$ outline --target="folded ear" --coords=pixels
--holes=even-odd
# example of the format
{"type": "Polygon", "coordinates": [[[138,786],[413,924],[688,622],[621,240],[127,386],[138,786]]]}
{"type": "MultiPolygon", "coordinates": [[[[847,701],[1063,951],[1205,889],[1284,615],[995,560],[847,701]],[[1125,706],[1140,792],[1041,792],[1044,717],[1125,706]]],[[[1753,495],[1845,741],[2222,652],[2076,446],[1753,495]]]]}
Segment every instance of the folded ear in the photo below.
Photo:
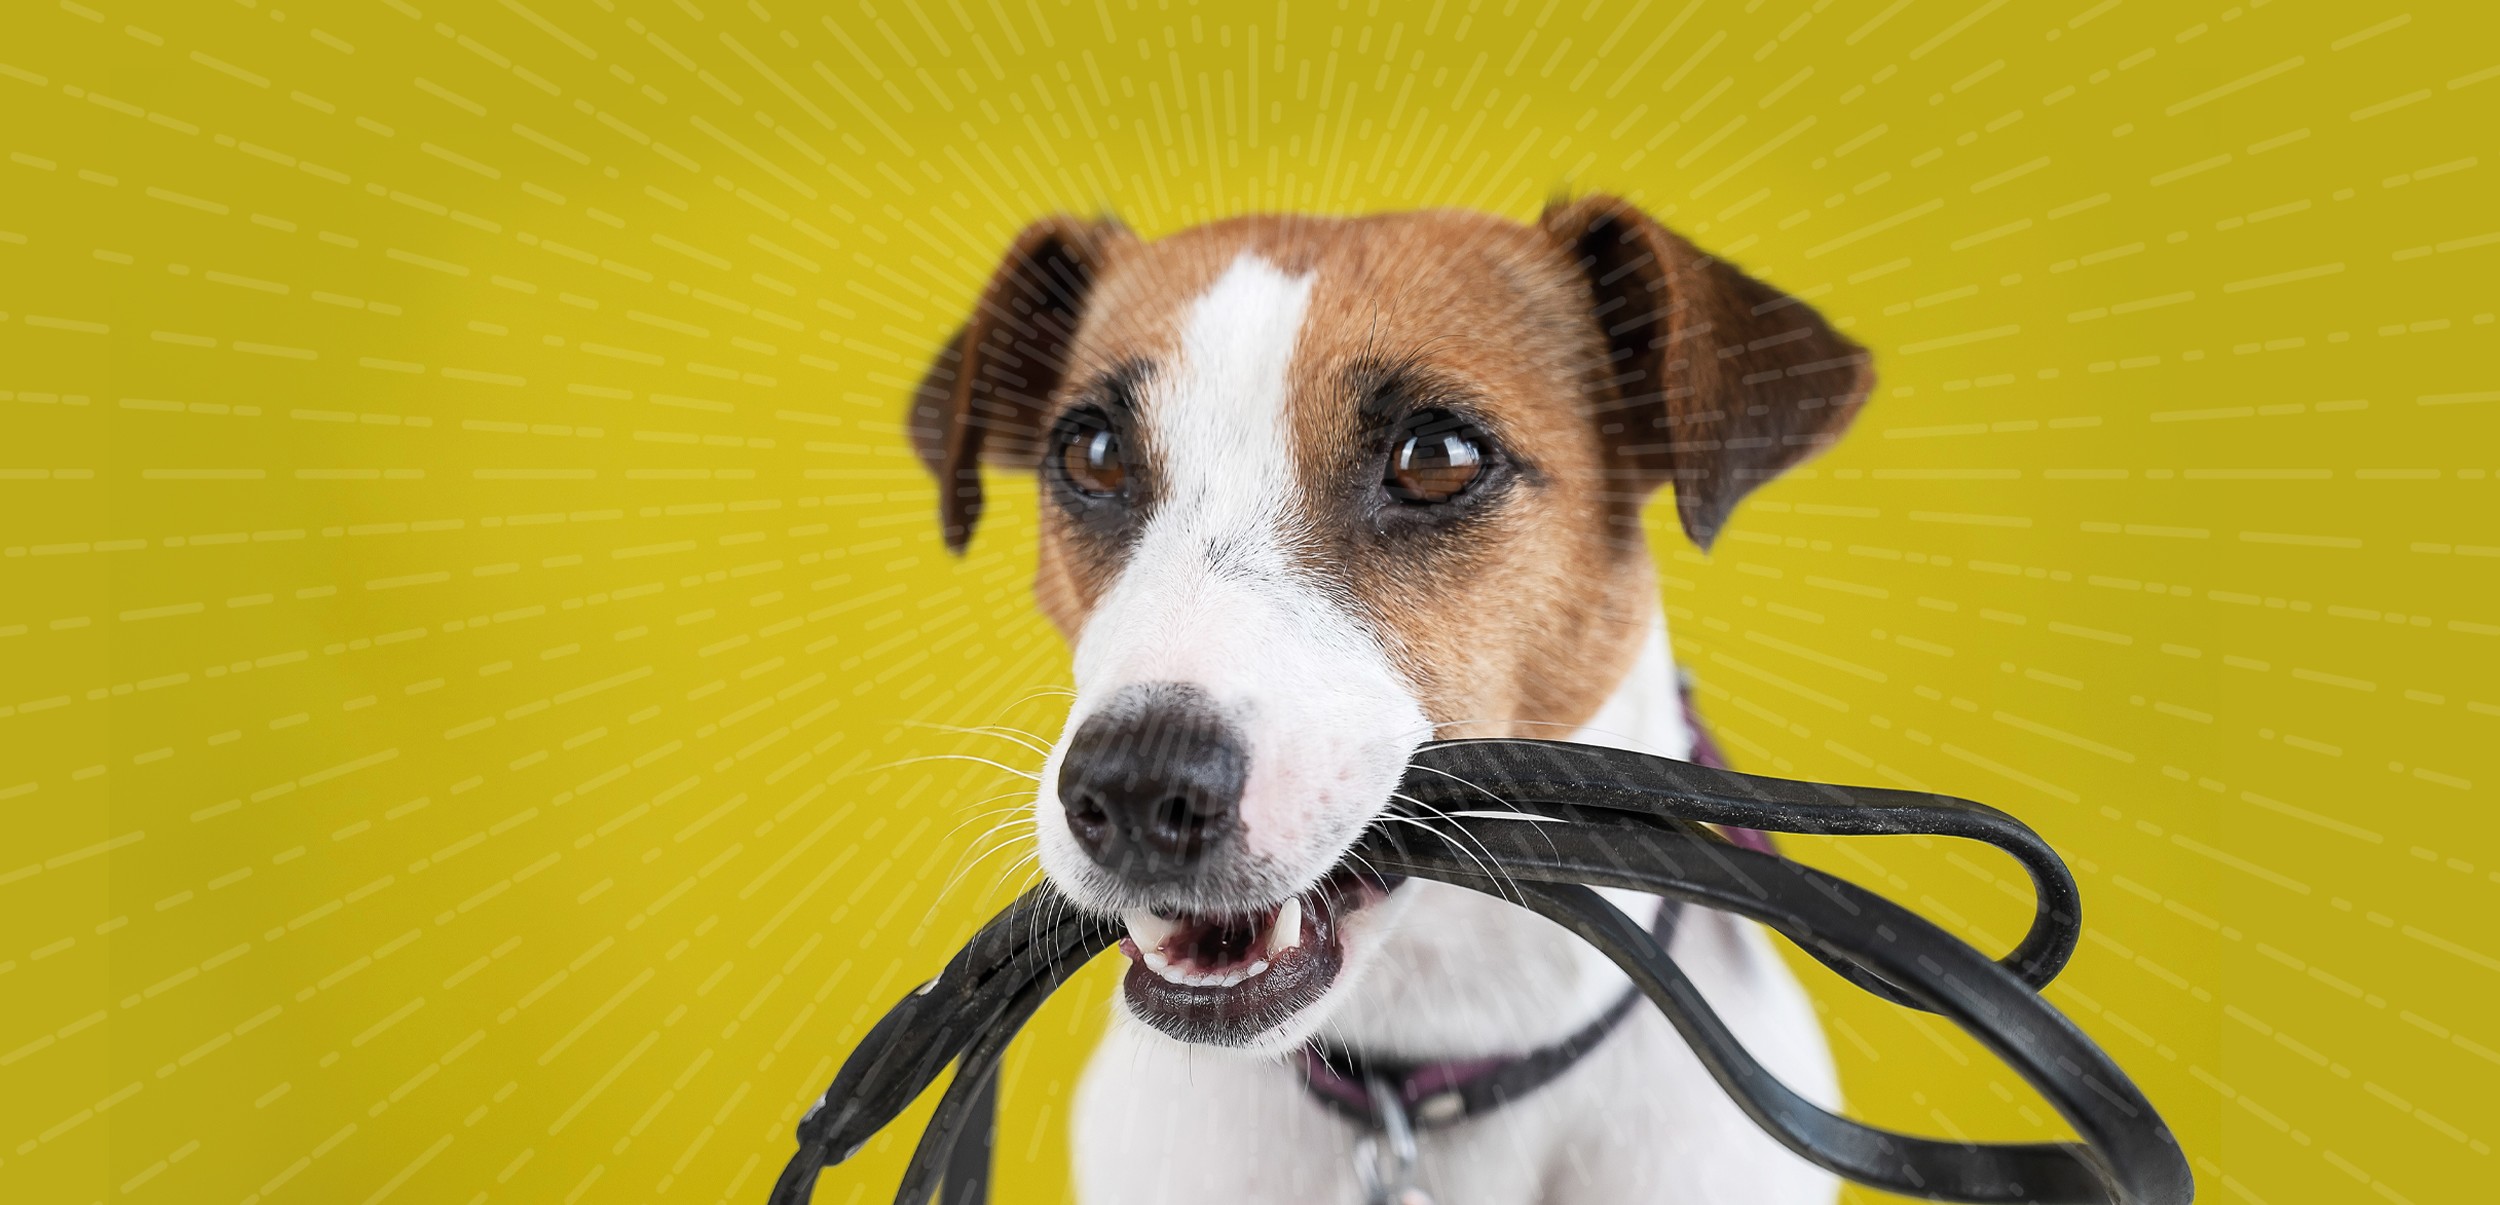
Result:
{"type": "Polygon", "coordinates": [[[1745,494],[1839,437],[1873,385],[1871,356],[1829,326],[1813,308],[1702,252],[1626,201],[1603,195],[1549,205],[1539,223],[1586,279],[1592,314],[1606,338],[1605,394],[1595,404],[1597,425],[1611,456],[1611,477],[1644,494],[1672,481],[1682,527],[1705,550],[1745,494]]]}
{"type": "Polygon", "coordinates": [[[1112,246],[1131,236],[1118,222],[1057,216],[1038,221],[1017,235],[963,326],[938,354],[914,394],[905,423],[917,453],[938,481],[942,532],[950,552],[963,553],[982,508],[981,463],[1029,468],[1040,456],[1040,421],[1050,396],[1060,383],[1088,292],[1112,246]]]}

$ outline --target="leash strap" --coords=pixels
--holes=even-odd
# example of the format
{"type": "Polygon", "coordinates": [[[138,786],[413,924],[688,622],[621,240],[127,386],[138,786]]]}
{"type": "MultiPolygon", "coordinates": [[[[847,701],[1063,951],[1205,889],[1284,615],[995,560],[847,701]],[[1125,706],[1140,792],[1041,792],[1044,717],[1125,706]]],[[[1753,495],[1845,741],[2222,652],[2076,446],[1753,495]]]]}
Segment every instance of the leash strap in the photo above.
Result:
{"type": "MultiPolygon", "coordinates": [[[[1613,959],[1677,1028],[1718,1083],[1761,1129],[1803,1158],[1850,1180],[1913,1196],[1966,1202],[2188,1205],[2194,1180],[2174,1135],[2120,1067],[2036,992],[2063,968],[2081,931],[2074,880],[2039,835],[2000,811],[1951,797],[1775,779],[1556,741],[1441,742],[1419,750],[1399,791],[1420,801],[1409,818],[1443,830],[1428,840],[1404,824],[1376,826],[1357,848],[1383,874],[1423,876],[1499,895],[1561,923],[1613,959]],[[1980,1143],[1897,1134],[1830,1113],[1797,1095],[1750,1057],[1651,935],[1586,885],[1629,889],[1730,913],[1765,924],[1869,992],[1951,1019],[2056,1107],[2082,1142],[1980,1143]],[[1926,834],[1986,841],[2021,860],[2035,885],[2034,923],[2014,950],[1995,961],[1908,909],[1850,882],[1733,842],[1712,825],[1831,835],[1926,834]],[[1450,848],[1442,837],[1461,838],[1497,872],[1450,848]]],[[[1030,891],[979,932],[937,978],[904,998],[866,1036],[798,1127],[799,1148],[773,1187],[771,1205],[804,1205],[823,1166],[851,1157],[955,1061],[957,1067],[901,1180],[897,1205],[928,1205],[963,1137],[993,1126],[990,1085],[1010,1040],[1051,992],[1122,934],[1117,923],[1079,913],[1046,885],[1030,891]]]]}
{"type": "Polygon", "coordinates": [[[938,1205],[985,1205],[992,1173],[997,1111],[998,1077],[994,1067],[981,1080],[978,1099],[972,1102],[962,1131],[955,1140],[947,1157],[938,1205]]]}

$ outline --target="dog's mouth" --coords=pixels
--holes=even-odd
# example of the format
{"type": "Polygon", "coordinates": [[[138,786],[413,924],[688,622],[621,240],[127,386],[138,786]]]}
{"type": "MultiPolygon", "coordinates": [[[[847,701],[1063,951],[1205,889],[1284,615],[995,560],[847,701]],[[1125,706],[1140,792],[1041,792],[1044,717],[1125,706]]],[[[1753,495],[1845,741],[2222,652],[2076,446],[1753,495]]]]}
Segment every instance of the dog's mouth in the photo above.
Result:
{"type": "Polygon", "coordinates": [[[1319,1001],[1344,967],[1344,921],[1359,909],[1383,899],[1395,883],[1341,868],[1310,890],[1258,911],[1229,914],[1198,914],[1138,909],[1123,914],[1130,933],[1119,944],[1131,963],[1122,990],[1134,1014],[1164,1034],[1186,1042],[1243,1047],[1319,1001]]]}

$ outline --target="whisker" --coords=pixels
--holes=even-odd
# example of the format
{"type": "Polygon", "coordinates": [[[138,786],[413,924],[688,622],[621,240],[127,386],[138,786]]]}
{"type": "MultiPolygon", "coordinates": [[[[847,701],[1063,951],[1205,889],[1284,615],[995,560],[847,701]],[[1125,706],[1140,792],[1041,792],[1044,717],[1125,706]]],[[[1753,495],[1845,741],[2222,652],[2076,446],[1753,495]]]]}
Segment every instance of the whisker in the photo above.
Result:
{"type": "Polygon", "coordinates": [[[924,755],[906,758],[884,764],[878,769],[891,769],[924,762],[951,760],[967,761],[988,766],[1039,784],[1041,777],[1038,772],[1021,770],[994,760],[970,754],[947,753],[924,755]]]}
{"type": "Polygon", "coordinates": [[[1515,897],[1520,895],[1516,879],[1499,866],[1498,857],[1490,863],[1452,836],[1422,820],[1409,816],[1385,815],[1380,820],[1411,826],[1438,837],[1478,865],[1488,879],[1494,881],[1497,886],[1508,883],[1509,894],[1515,897]]]}
{"type": "Polygon", "coordinates": [[[953,734],[990,736],[1008,741],[1032,752],[1047,756],[1048,748],[1037,735],[1004,726],[966,726],[916,722],[906,722],[904,726],[953,734]]]}
{"type": "MultiPolygon", "coordinates": [[[[1456,823],[1456,817],[1462,815],[1505,820],[1520,820],[1538,824],[1553,823],[1569,824],[1574,822],[1557,817],[1543,816],[1512,809],[1493,811],[1472,811],[1461,813],[1452,812],[1427,804],[1421,804],[1443,818],[1456,823]]],[[[1475,838],[1480,846],[1491,856],[1489,847],[1484,846],[1481,838],[1475,838]]],[[[1550,838],[1548,838],[1549,851],[1553,848],[1550,838]]],[[[1462,831],[1469,831],[1461,824],[1462,831]]],[[[1540,829],[1539,836],[1546,836],[1540,829]]]]}
{"type": "Polygon", "coordinates": [[[1497,793],[1460,775],[1432,766],[1410,764],[1409,768],[1435,774],[1481,793],[1498,805],[1510,803],[1497,793]]]}
{"type": "MultiPolygon", "coordinates": [[[[1392,791],[1391,798],[1425,810],[1442,819],[1450,819],[1450,814],[1444,810],[1413,796],[1392,791]]],[[[1496,857],[1486,845],[1463,825],[1453,823],[1453,827],[1476,842],[1477,848],[1487,859],[1496,857]]]]}
{"type": "Polygon", "coordinates": [[[1000,831],[1034,824],[1032,817],[1013,815],[1023,809],[995,809],[982,815],[966,819],[947,835],[950,840],[969,826],[981,822],[984,817],[1005,815],[1004,819],[992,820],[987,827],[970,839],[966,844],[975,844],[986,836],[1000,831]]]}
{"type": "Polygon", "coordinates": [[[995,724],[984,726],[978,730],[1007,734],[1021,737],[1038,742],[1047,743],[1047,739],[1039,734],[1026,730],[1003,724],[995,724]]]}
{"type": "Polygon", "coordinates": [[[967,876],[984,861],[1001,852],[1014,848],[1026,835],[1016,831],[1017,819],[1012,817],[989,828],[969,842],[968,858],[959,856],[957,866],[941,889],[941,895],[951,892],[967,876]],[[981,843],[991,838],[1004,836],[987,850],[980,850],[981,843]]]}
{"type": "Polygon", "coordinates": [[[951,839],[965,827],[986,818],[1004,813],[1019,814],[1027,811],[1029,802],[1035,798],[1035,792],[1018,790],[1006,792],[964,805],[965,818],[946,834],[951,839]],[[1019,799],[1026,802],[1011,808],[986,808],[982,806],[1007,799],[1019,799]]]}
{"type": "Polygon", "coordinates": [[[1365,872],[1369,873],[1374,879],[1381,879],[1387,877],[1357,848],[1350,848],[1344,856],[1359,864],[1365,872]]]}
{"type": "MultiPolygon", "coordinates": [[[[1673,756],[1634,734],[1579,724],[1511,717],[1486,716],[1427,722],[1407,732],[1436,736],[1447,729],[1477,725],[1501,725],[1562,730],[1566,743],[1590,743],[1568,741],[1572,734],[1585,733],[1591,736],[1608,738],[1616,747],[1663,756],[1673,756]]],[[[1522,742],[1540,738],[1522,737],[1475,737],[1466,739],[1488,742],[1522,742]]]]}
{"type": "MultiPolygon", "coordinates": [[[[1038,849],[1029,849],[1013,860],[1000,865],[997,877],[986,899],[994,899],[999,891],[1004,890],[1010,899],[1023,894],[1031,885],[1033,876],[1025,873],[1021,882],[1011,886],[1010,881],[1038,861],[1038,849]]],[[[1012,844],[1000,848],[1012,848],[1012,844]]]]}
{"type": "MultiPolygon", "coordinates": [[[[1493,852],[1493,848],[1485,844],[1485,838],[1480,838],[1466,825],[1460,825],[1457,820],[1453,820],[1448,813],[1420,800],[1413,798],[1408,798],[1408,802],[1419,807],[1449,822],[1451,827],[1475,843],[1475,852],[1484,857],[1478,859],[1478,865],[1490,865],[1503,871],[1503,878],[1510,880],[1510,888],[1513,888],[1513,893],[1518,893],[1518,878],[1513,878],[1508,868],[1503,868],[1503,856],[1493,852]]],[[[1505,815],[1515,815],[1515,813],[1505,813],[1505,815]]],[[[1475,858],[1474,854],[1469,858],[1475,858]]]]}

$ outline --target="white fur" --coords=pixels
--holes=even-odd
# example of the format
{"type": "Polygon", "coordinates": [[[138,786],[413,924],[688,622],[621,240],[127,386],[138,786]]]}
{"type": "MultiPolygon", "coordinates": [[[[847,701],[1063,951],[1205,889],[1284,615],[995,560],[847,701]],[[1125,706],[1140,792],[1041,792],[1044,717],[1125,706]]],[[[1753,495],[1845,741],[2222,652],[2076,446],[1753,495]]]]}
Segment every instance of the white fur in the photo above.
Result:
{"type": "MultiPolygon", "coordinates": [[[[1246,735],[1252,764],[1241,806],[1243,837],[1268,879],[1258,905],[1306,887],[1326,873],[1383,804],[1428,729],[1419,703],[1361,622],[1292,567],[1297,524],[1285,407],[1291,361],[1313,284],[1245,252],[1188,311],[1179,358],[1149,380],[1142,413],[1159,476],[1157,511],[1079,638],[1070,732],[1127,684],[1186,681],[1211,694],[1246,735]]],[[[1517,1052],[1559,1039],[1597,1015],[1627,984],[1609,961],[1550,922],[1488,896],[1435,882],[1410,881],[1385,905],[1356,912],[1345,924],[1346,968],[1324,999],[1244,1053],[1176,1043],[1127,1016],[1124,1005],[1080,1084],[1073,1129],[1079,1194],[1091,1205],[1357,1202],[1352,1127],[1315,1104],[1277,1054],[1317,1033],[1364,1051],[1419,1059],[1517,1052]]],[[[1735,1109],[1660,1015],[1644,1007],[1603,1047],[1559,1080],[1494,1114],[1425,1136],[1420,1173],[1438,1205],[1506,1205],[1643,1200],[1793,1205],[1832,1200],[1836,1181],[1783,1151],[1735,1109]]],[[[1679,925],[1672,952],[1750,1051],[1796,1090],[1829,1106],[1838,1100],[1829,1054],[1804,994],[1754,925],[1692,908],[1679,925]]],[[[1575,740],[1684,757],[1690,747],[1661,616],[1622,683],[1575,740]]],[[[1054,790],[1065,742],[1046,760],[1037,804],[1043,868],[1077,902],[1106,912],[1133,904],[1076,849],[1054,790]]],[[[1617,892],[1618,903],[1647,920],[1657,901],[1617,892]]]]}
{"type": "MultiPolygon", "coordinates": [[[[1358,936],[1377,951],[1351,969],[1346,997],[1322,1032],[1347,1047],[1402,1058],[1468,1058],[1516,1052],[1562,1039],[1617,999],[1628,980],[1607,957],[1530,912],[1472,889],[1421,880],[1408,883],[1383,907],[1358,917],[1358,936]],[[1501,992],[1484,991],[1485,967],[1497,966],[1511,983],[1501,992]]],[[[1589,723],[1569,738],[1579,742],[1680,758],[1689,755],[1690,738],[1675,691],[1663,615],[1658,615],[1626,679],[1589,723]]],[[[1603,892],[1643,924],[1655,918],[1657,898],[1609,889],[1603,892]]]]}

